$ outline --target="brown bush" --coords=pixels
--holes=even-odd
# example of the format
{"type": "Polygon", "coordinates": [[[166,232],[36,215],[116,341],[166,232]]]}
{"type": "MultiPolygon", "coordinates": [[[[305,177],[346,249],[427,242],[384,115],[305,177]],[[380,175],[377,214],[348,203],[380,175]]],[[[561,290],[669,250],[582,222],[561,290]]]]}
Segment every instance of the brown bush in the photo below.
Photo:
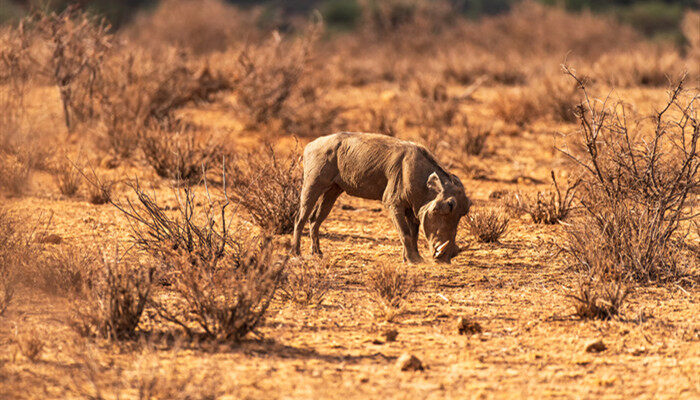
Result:
{"type": "Polygon", "coordinates": [[[184,49],[195,54],[204,54],[216,51],[222,51],[242,40],[255,40],[260,35],[255,26],[256,15],[234,7],[222,0],[167,0],[159,2],[154,9],[137,16],[132,24],[124,29],[123,34],[137,44],[156,51],[164,46],[172,46],[184,49]]]}
{"type": "Polygon", "coordinates": [[[419,288],[420,284],[417,276],[413,274],[404,266],[398,266],[390,264],[382,264],[368,271],[365,276],[365,285],[372,295],[386,307],[394,308],[398,308],[419,288]]]}
{"type": "Polygon", "coordinates": [[[0,154],[0,170],[3,170],[0,174],[0,189],[8,194],[15,195],[22,195],[27,189],[32,172],[31,165],[28,163],[21,160],[14,156],[0,154]]]}
{"type": "Polygon", "coordinates": [[[112,37],[109,33],[110,27],[105,21],[93,17],[87,13],[80,11],[75,7],[69,7],[60,14],[54,13],[49,14],[35,13],[26,23],[34,28],[46,44],[50,55],[46,60],[44,73],[49,77],[60,92],[66,126],[70,131],[76,122],[83,122],[91,119],[95,112],[94,91],[101,63],[111,45],[112,37]]]}
{"type": "Polygon", "coordinates": [[[155,53],[134,50],[128,46],[117,47],[102,66],[100,78],[96,88],[99,105],[99,117],[107,145],[117,156],[128,157],[140,144],[139,133],[175,119],[172,115],[175,110],[189,103],[210,101],[215,93],[232,88],[235,77],[227,78],[205,66],[201,66],[172,49],[155,53]]]}
{"type": "Polygon", "coordinates": [[[196,335],[194,325],[201,330],[206,338],[238,342],[250,332],[254,332],[264,321],[267,310],[281,281],[286,258],[277,255],[271,242],[265,238],[258,245],[252,245],[235,255],[225,254],[213,263],[205,264],[193,263],[187,254],[174,251],[166,262],[172,266],[172,271],[176,278],[167,293],[167,298],[155,297],[153,303],[160,316],[166,320],[179,325],[191,336],[196,335]]]}
{"type": "MultiPolygon", "coordinates": [[[[289,105],[291,100],[297,104],[312,103],[308,97],[304,99],[300,84],[312,56],[312,53],[322,27],[318,24],[312,24],[300,38],[291,41],[285,40],[278,34],[274,34],[271,38],[259,45],[246,48],[239,56],[239,62],[242,70],[240,74],[241,78],[236,87],[237,101],[243,108],[249,127],[257,128],[271,123],[283,117],[286,119],[285,125],[290,128],[297,119],[294,107],[289,105]]],[[[333,111],[325,116],[333,116],[333,111]]]]}
{"type": "Polygon", "coordinates": [[[45,347],[45,342],[42,337],[43,335],[39,332],[35,330],[20,333],[16,327],[15,330],[13,340],[22,355],[32,362],[37,362],[45,347]]]}
{"type": "Polygon", "coordinates": [[[470,232],[481,242],[497,242],[498,240],[507,230],[509,219],[502,211],[489,210],[485,209],[471,211],[467,218],[467,222],[470,232]]]}
{"type": "MultiPolygon", "coordinates": [[[[126,199],[125,204],[113,199],[109,201],[129,220],[132,240],[141,249],[162,260],[170,260],[172,256],[163,245],[167,244],[173,250],[188,254],[191,263],[213,266],[226,255],[233,257],[239,253],[239,244],[231,235],[230,220],[226,218],[226,212],[229,205],[228,197],[222,200],[214,200],[207,189],[206,196],[207,202],[201,207],[196,206],[199,201],[192,183],[186,182],[175,190],[175,196],[178,202],[175,208],[178,212],[175,216],[171,214],[140,186],[139,181],[127,183],[137,197],[137,202],[126,199]]],[[[224,175],[224,195],[226,186],[226,175],[224,175]]]]}
{"type": "Polygon", "coordinates": [[[4,313],[13,299],[16,288],[21,281],[31,279],[31,270],[38,256],[38,249],[34,241],[38,225],[34,227],[22,225],[19,220],[13,217],[5,209],[0,209],[0,242],[3,246],[0,246],[0,315],[4,313]]]}
{"type": "Polygon", "coordinates": [[[590,231],[584,239],[574,226],[568,231],[572,238],[563,249],[575,260],[574,265],[588,267],[590,256],[587,249],[579,246],[576,242],[593,237],[599,241],[596,251],[609,253],[606,267],[618,270],[617,274],[627,276],[644,283],[679,279],[689,272],[683,261],[679,237],[679,227],[690,215],[689,202],[699,186],[700,159],[698,159],[697,144],[700,137],[700,124],[694,106],[699,96],[684,97],[683,81],[670,90],[667,105],[649,118],[636,125],[637,132],[632,132],[628,127],[623,104],[594,103],[589,97],[585,84],[570,69],[565,68],[580,86],[586,100],[578,109],[580,124],[579,137],[582,150],[580,155],[567,153],[583,173],[580,200],[587,217],[583,222],[590,231]]]}
{"type": "Polygon", "coordinates": [[[73,301],[72,308],[71,327],[82,336],[92,337],[97,336],[115,340],[129,339],[134,337],[144,309],[148,303],[150,297],[155,269],[151,266],[142,264],[128,256],[116,254],[115,259],[109,259],[103,254],[97,265],[89,271],[90,277],[84,280],[86,284],[82,290],[86,298],[73,301]]]}
{"type": "Polygon", "coordinates": [[[67,159],[57,162],[54,168],[53,173],[54,180],[61,194],[71,197],[75,196],[78,192],[80,188],[82,180],[82,176],[75,165],[67,159]]]}
{"type": "Polygon", "coordinates": [[[665,87],[682,77],[684,73],[691,73],[691,79],[698,79],[697,68],[693,68],[692,62],[687,63],[676,50],[663,45],[641,44],[631,49],[604,55],[592,66],[593,76],[612,86],[621,87],[649,86],[660,87],[665,87]]]}
{"type": "Polygon", "coordinates": [[[524,126],[533,121],[546,116],[559,121],[568,122],[575,122],[575,106],[579,103],[575,85],[567,83],[560,79],[547,76],[532,82],[528,87],[514,89],[507,92],[500,92],[496,100],[491,104],[497,116],[506,122],[524,126]]]}
{"type": "Polygon", "coordinates": [[[96,263],[100,260],[99,256],[89,249],[72,246],[66,247],[58,247],[51,249],[49,253],[44,256],[38,264],[36,268],[36,273],[37,287],[50,294],[70,297],[79,296],[83,296],[85,290],[90,288],[91,284],[89,280],[96,263]]]}
{"type": "Polygon", "coordinates": [[[598,276],[592,277],[584,277],[580,278],[577,290],[573,293],[567,295],[573,301],[575,309],[576,315],[583,319],[609,319],[617,316],[620,312],[622,307],[630,292],[626,284],[618,280],[607,281],[598,276]]]}
{"type": "Polygon", "coordinates": [[[309,259],[296,258],[288,262],[284,272],[284,276],[280,287],[279,294],[282,301],[290,301],[302,305],[320,305],[326,295],[331,288],[334,274],[335,263],[327,260],[309,259]]]}
{"type": "Polygon", "coordinates": [[[538,192],[534,197],[517,193],[508,206],[512,208],[518,213],[525,213],[529,215],[535,223],[554,224],[567,218],[573,207],[574,199],[576,188],[580,183],[580,181],[576,181],[568,186],[563,194],[558,185],[553,170],[551,176],[553,184],[553,189],[545,192],[538,192]]]}
{"type": "Polygon", "coordinates": [[[302,179],[301,158],[296,151],[287,156],[281,156],[269,143],[264,149],[244,154],[229,164],[229,176],[234,177],[232,184],[229,189],[231,197],[248,211],[255,222],[267,231],[274,234],[282,234],[291,233],[294,227],[295,217],[299,207],[299,201],[302,179]]]}
{"type": "Polygon", "coordinates": [[[155,170],[160,177],[190,182],[199,181],[215,163],[221,159],[220,146],[209,138],[204,136],[194,127],[177,120],[167,120],[163,122],[150,124],[145,130],[140,139],[141,148],[147,161],[155,170]]]}

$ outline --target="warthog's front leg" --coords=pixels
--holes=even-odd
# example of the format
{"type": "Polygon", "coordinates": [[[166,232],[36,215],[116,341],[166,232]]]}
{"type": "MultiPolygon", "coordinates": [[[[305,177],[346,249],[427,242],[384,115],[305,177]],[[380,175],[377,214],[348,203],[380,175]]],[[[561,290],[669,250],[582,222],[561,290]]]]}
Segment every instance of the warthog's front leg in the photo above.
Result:
{"type": "Polygon", "coordinates": [[[392,219],[399,233],[399,237],[403,246],[403,258],[406,263],[415,264],[423,262],[417,247],[418,232],[418,228],[413,221],[409,220],[406,214],[406,209],[402,207],[395,207],[391,206],[388,207],[392,217],[392,219]]]}

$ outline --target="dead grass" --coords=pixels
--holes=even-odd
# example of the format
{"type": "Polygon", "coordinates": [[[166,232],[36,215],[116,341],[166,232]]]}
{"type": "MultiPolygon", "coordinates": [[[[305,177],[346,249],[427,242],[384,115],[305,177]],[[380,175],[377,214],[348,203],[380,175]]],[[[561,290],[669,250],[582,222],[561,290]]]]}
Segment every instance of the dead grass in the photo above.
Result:
{"type": "Polygon", "coordinates": [[[179,326],[192,338],[201,334],[210,339],[237,342],[249,333],[255,333],[258,326],[264,322],[267,310],[279,286],[287,259],[276,254],[274,247],[269,240],[263,239],[259,242],[254,241],[246,244],[251,247],[241,249],[240,254],[225,254],[213,263],[206,264],[196,263],[185,253],[171,252],[172,257],[166,259],[172,274],[175,278],[171,288],[154,296],[153,304],[160,317],[179,326]]]}
{"type": "Polygon", "coordinates": [[[196,182],[202,179],[210,168],[218,162],[223,162],[223,156],[219,145],[210,137],[204,135],[194,127],[178,120],[166,120],[159,123],[154,123],[147,127],[140,141],[142,151],[147,161],[160,177],[189,182],[196,182]]]}
{"type": "Polygon", "coordinates": [[[37,331],[27,331],[20,333],[18,327],[15,327],[13,340],[19,352],[32,363],[38,361],[46,345],[41,333],[37,331]]]}
{"type": "Polygon", "coordinates": [[[560,189],[553,171],[551,173],[553,189],[543,192],[537,192],[535,196],[530,196],[520,193],[516,194],[513,198],[506,200],[507,206],[513,209],[517,214],[524,213],[528,214],[535,223],[552,224],[565,220],[573,209],[573,205],[575,198],[576,188],[582,182],[578,180],[567,186],[564,192],[560,189]]]}
{"type": "Polygon", "coordinates": [[[82,176],[73,163],[66,159],[64,159],[57,162],[53,170],[53,174],[54,180],[61,194],[70,197],[74,197],[80,189],[82,181],[82,176]]]}
{"type": "Polygon", "coordinates": [[[284,272],[284,277],[279,292],[279,296],[282,301],[294,303],[305,306],[316,306],[321,304],[332,286],[335,276],[334,270],[336,266],[335,262],[327,260],[295,258],[288,262],[284,272]]]}
{"type": "Polygon", "coordinates": [[[470,231],[478,241],[487,243],[498,242],[499,238],[507,232],[509,220],[508,216],[500,210],[484,209],[477,209],[470,212],[466,219],[470,231]]]}
{"type": "Polygon", "coordinates": [[[367,272],[365,276],[365,285],[374,298],[383,305],[390,308],[397,309],[401,308],[411,295],[415,293],[420,286],[418,277],[414,274],[405,266],[389,264],[376,266],[367,272]]]}
{"type": "Polygon", "coordinates": [[[268,232],[274,234],[284,234],[292,232],[296,215],[298,211],[302,177],[301,159],[297,150],[283,156],[269,144],[262,149],[240,155],[229,164],[228,176],[232,177],[232,184],[229,188],[231,197],[245,208],[257,224],[268,232]]]}
{"type": "Polygon", "coordinates": [[[120,340],[133,338],[140,323],[141,317],[150,297],[153,283],[155,268],[141,263],[128,255],[116,253],[113,258],[108,258],[104,253],[96,265],[90,270],[83,289],[85,297],[74,301],[72,307],[73,314],[70,323],[71,327],[82,336],[91,337],[100,337],[116,340],[120,340]]]}
{"type": "MultiPolygon", "coordinates": [[[[593,235],[601,241],[599,247],[611,252],[609,261],[639,282],[672,281],[686,275],[687,271],[677,257],[681,252],[678,238],[680,226],[691,214],[687,203],[698,188],[698,175],[700,171],[700,161],[696,150],[700,132],[696,109],[697,95],[684,96],[683,81],[670,90],[666,106],[647,119],[649,125],[639,124],[634,127],[642,132],[634,132],[630,129],[621,104],[609,106],[607,102],[595,103],[589,96],[585,84],[568,67],[566,71],[577,81],[587,99],[578,109],[580,124],[579,138],[583,149],[582,155],[567,153],[576,164],[583,175],[580,199],[588,218],[585,223],[595,232],[584,231],[585,238],[580,237],[580,232],[572,231],[575,240],[582,241],[593,235]]],[[[567,250],[578,260],[588,260],[586,252],[573,241],[567,250]]]]}
{"type": "Polygon", "coordinates": [[[38,257],[38,248],[34,242],[37,226],[21,223],[19,219],[10,215],[5,209],[0,208],[0,243],[3,243],[0,247],[0,315],[6,311],[12,301],[19,284],[23,281],[31,281],[31,270],[38,257]]]}

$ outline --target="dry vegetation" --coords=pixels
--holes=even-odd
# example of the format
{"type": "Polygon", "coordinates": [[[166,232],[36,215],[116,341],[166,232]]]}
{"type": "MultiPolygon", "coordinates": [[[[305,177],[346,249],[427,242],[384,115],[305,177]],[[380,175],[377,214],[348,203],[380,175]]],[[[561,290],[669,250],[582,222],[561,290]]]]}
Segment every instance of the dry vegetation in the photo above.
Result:
{"type": "Polygon", "coordinates": [[[0,398],[63,398],[454,397],[636,397],[695,398],[699,393],[697,304],[700,299],[700,233],[697,212],[700,178],[698,101],[700,46],[697,12],[688,11],[682,25],[687,43],[650,42],[625,25],[592,13],[575,14],[525,1],[506,14],[472,20],[459,17],[447,2],[407,1],[364,2],[357,29],[335,33],[314,17],[289,21],[285,31],[269,29],[264,8],[238,9],[222,1],[165,0],[118,30],[74,7],[57,14],[33,13],[18,25],[0,27],[0,327],[0,371],[0,398]],[[399,239],[379,204],[342,195],[322,231],[327,247],[325,259],[288,257],[288,244],[298,206],[302,175],[301,150],[309,140],[337,130],[376,132],[422,143],[462,179],[474,205],[456,236],[461,252],[450,265],[399,265],[399,239]],[[407,351],[428,366],[424,372],[403,372],[394,362],[407,351]],[[587,354],[583,341],[602,339],[609,345],[602,353],[587,354]]]}

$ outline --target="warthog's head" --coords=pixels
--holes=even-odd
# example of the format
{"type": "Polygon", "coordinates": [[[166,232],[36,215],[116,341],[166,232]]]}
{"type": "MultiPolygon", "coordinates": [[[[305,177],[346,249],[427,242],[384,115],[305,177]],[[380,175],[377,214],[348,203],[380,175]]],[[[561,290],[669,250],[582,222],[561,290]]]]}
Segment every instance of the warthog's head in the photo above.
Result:
{"type": "Polygon", "coordinates": [[[458,254],[460,250],[456,244],[457,227],[461,218],[468,213],[471,203],[467,197],[462,183],[456,176],[452,175],[449,181],[442,182],[436,173],[432,173],[427,180],[427,186],[435,195],[434,199],[422,206],[419,212],[419,217],[423,231],[427,239],[434,259],[439,262],[450,263],[451,259],[458,254]]]}

